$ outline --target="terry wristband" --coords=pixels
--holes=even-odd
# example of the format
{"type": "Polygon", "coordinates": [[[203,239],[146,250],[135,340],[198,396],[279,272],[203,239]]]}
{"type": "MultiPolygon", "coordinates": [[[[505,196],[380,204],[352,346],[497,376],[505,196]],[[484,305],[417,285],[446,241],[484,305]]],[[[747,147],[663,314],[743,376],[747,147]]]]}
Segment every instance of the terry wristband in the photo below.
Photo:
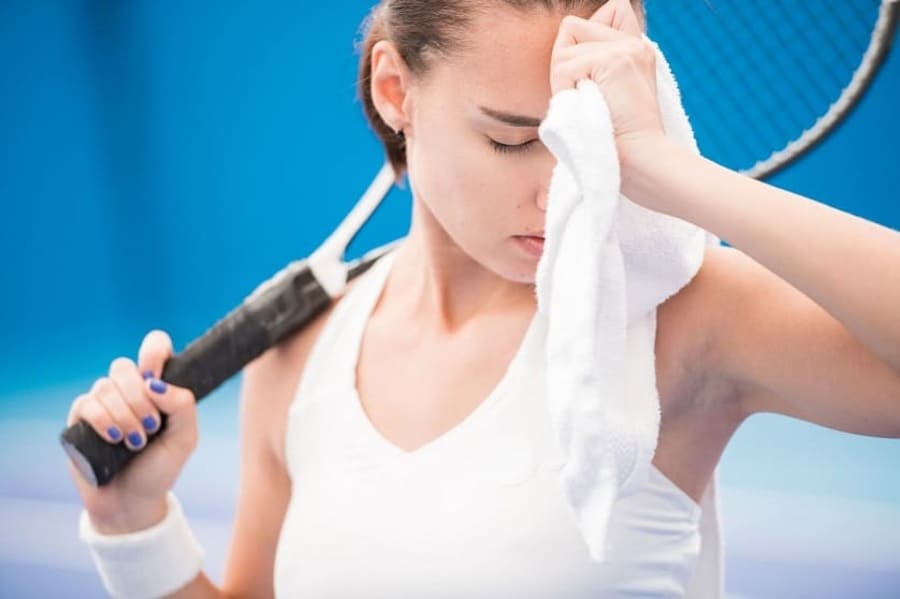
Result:
{"type": "Polygon", "coordinates": [[[107,592],[114,598],[143,599],[154,599],[171,593],[192,581],[201,570],[204,551],[194,536],[175,495],[170,491],[167,495],[167,513],[162,521],[149,528],[131,533],[115,535],[104,535],[95,530],[85,509],[81,511],[79,523],[79,536],[88,546],[107,592]]]}

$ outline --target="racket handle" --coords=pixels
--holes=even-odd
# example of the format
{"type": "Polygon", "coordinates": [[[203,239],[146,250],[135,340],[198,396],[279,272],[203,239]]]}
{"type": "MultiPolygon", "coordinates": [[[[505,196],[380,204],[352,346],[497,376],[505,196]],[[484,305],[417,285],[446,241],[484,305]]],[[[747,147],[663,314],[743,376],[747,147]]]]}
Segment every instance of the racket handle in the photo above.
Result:
{"type": "MultiPolygon", "coordinates": [[[[332,299],[315,277],[306,259],[291,264],[261,285],[240,305],[182,351],[165,362],[160,378],[165,382],[191,390],[199,401],[261,354],[310,322],[331,304],[332,299]]],[[[103,486],[115,478],[138,453],[127,448],[123,443],[111,444],[104,439],[83,419],[61,432],[60,442],[85,480],[96,486],[103,486]]],[[[363,273],[399,242],[385,245],[348,264],[347,281],[363,273]]],[[[161,414],[159,429],[148,436],[145,448],[166,429],[166,414],[161,414]]]]}
{"type": "MultiPolygon", "coordinates": [[[[199,401],[265,351],[313,319],[331,303],[331,298],[318,282],[305,260],[293,264],[259,287],[240,305],[182,351],[165,362],[161,376],[162,380],[173,385],[190,389],[199,401]]],[[[124,443],[111,444],[104,439],[83,419],[61,432],[60,442],[84,478],[96,486],[106,485],[139,453],[127,448],[124,443]]],[[[146,447],[165,430],[166,418],[163,413],[159,430],[148,437],[146,447]]]]}

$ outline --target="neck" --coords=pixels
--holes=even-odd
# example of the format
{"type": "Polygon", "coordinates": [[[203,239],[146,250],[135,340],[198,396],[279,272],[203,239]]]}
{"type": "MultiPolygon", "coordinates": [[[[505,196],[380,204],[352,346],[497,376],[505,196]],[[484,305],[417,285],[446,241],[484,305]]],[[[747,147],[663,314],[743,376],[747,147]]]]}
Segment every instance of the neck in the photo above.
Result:
{"type": "Polygon", "coordinates": [[[479,317],[517,310],[533,311],[535,307],[533,285],[506,280],[473,259],[452,240],[424,206],[414,199],[411,225],[408,235],[397,250],[391,272],[384,290],[384,297],[390,296],[390,303],[406,317],[411,318],[423,329],[437,335],[453,333],[479,317]]]}

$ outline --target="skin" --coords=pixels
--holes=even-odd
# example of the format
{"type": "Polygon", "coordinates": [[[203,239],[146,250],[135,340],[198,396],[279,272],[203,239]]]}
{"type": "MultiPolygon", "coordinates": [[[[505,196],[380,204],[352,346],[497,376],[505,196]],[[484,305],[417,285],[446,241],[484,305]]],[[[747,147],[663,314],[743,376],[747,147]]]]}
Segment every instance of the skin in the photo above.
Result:
{"type": "MultiPolygon", "coordinates": [[[[669,143],[661,133],[647,48],[638,43],[639,25],[627,2],[611,0],[602,10],[579,19],[538,11],[519,13],[501,6],[477,17],[466,53],[439,61],[424,79],[410,75],[391,42],[381,42],[373,48],[372,98],[384,121],[405,133],[413,200],[412,223],[365,331],[357,367],[357,391],[371,423],[389,443],[414,452],[463,421],[502,377],[536,308],[533,285],[537,258],[522,250],[515,236],[541,234],[553,157],[538,141],[519,153],[500,154],[491,149],[490,138],[510,146],[538,138],[536,127],[512,127],[486,115],[480,106],[541,119],[552,94],[586,76],[598,82],[611,106],[625,195],[644,206],[689,220],[731,242],[734,248],[710,248],[696,277],[658,309],[656,364],[662,419],[654,465],[685,495],[698,502],[729,439],[746,417],[759,412],[776,412],[857,434],[900,437],[900,331],[889,307],[900,305],[900,282],[883,275],[900,262],[900,235],[724,169],[669,143]],[[804,249],[790,242],[799,233],[804,249]]],[[[175,597],[271,596],[275,549],[291,491],[283,450],[286,414],[308,356],[331,311],[244,369],[241,422],[241,481],[234,532],[221,590],[202,573],[175,597]]],[[[140,372],[147,368],[157,372],[172,347],[167,337],[155,331],[144,340],[137,365],[115,362],[109,378],[133,408],[131,425],[155,407],[177,415],[167,461],[158,457],[165,448],[149,447],[141,476],[129,484],[162,491],[153,500],[122,515],[124,489],[118,480],[102,492],[79,486],[93,521],[111,532],[141,529],[162,518],[160,498],[194,446],[196,429],[193,400],[174,387],[161,397],[141,392],[140,372]]],[[[88,417],[100,432],[123,411],[114,393],[93,391],[76,400],[69,418],[88,417]]]]}

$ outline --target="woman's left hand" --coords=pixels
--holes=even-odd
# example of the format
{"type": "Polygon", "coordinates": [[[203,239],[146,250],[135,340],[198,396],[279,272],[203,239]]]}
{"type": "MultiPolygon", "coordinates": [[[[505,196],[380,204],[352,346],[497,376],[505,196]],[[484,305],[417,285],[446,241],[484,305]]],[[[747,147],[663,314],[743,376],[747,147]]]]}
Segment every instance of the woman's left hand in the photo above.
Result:
{"type": "Polygon", "coordinates": [[[649,138],[665,136],[657,96],[656,73],[656,56],[653,46],[642,37],[642,28],[629,0],[609,0],[587,20],[570,14],[563,18],[552,50],[550,74],[552,94],[575,87],[576,81],[589,78],[598,85],[609,107],[616,143],[621,155],[625,147],[649,138]]]}

